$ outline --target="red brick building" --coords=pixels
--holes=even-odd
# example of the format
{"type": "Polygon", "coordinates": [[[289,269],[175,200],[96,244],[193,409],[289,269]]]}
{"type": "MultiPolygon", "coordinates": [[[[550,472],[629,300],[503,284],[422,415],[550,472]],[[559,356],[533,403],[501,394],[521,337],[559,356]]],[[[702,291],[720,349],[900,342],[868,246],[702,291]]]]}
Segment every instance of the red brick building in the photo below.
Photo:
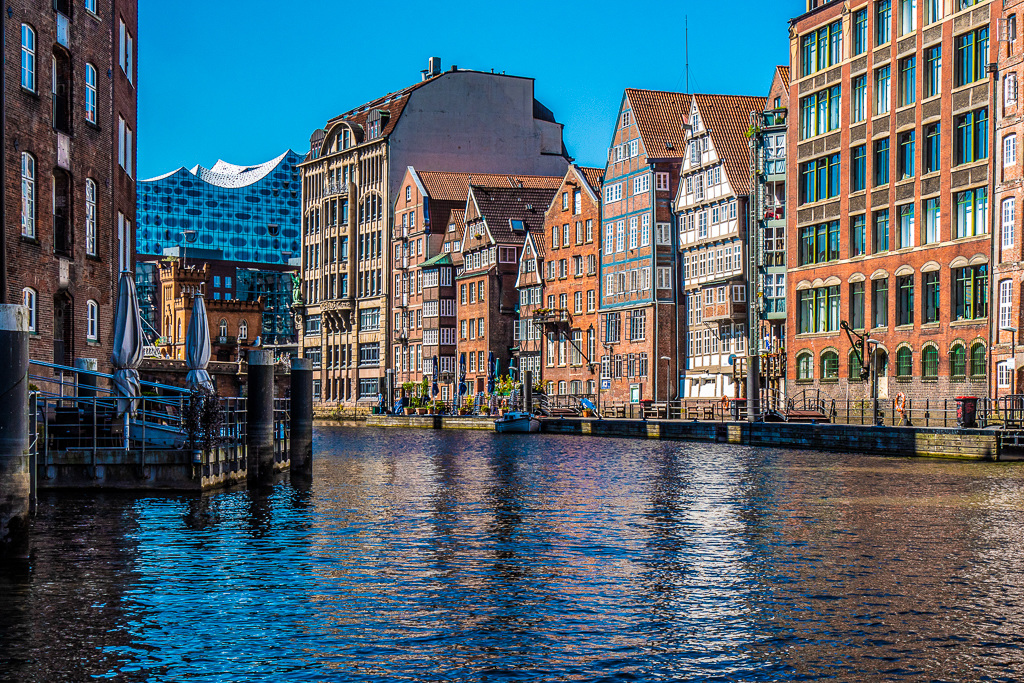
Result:
{"type": "Polygon", "coordinates": [[[637,402],[644,400],[677,399],[683,371],[682,330],[678,323],[679,298],[672,205],[687,144],[685,127],[692,100],[689,94],[646,90],[626,89],[618,110],[603,185],[600,316],[599,349],[602,365],[602,400],[637,402]]]}
{"type": "Polygon", "coordinates": [[[57,0],[52,3],[18,3],[7,9],[5,42],[6,126],[3,132],[5,185],[0,295],[6,303],[24,303],[31,309],[31,358],[70,366],[77,357],[98,358],[100,369],[108,369],[119,271],[132,269],[135,210],[135,173],[137,1],[133,0],[98,0],[88,9],[80,2],[57,0]]]}
{"type": "Polygon", "coordinates": [[[947,399],[961,394],[987,395],[992,246],[989,202],[993,188],[991,141],[994,79],[987,68],[996,45],[999,3],[844,2],[810,2],[806,13],[791,21],[791,104],[788,149],[789,382],[791,396],[806,388],[820,389],[835,398],[867,398],[871,385],[861,379],[861,358],[840,326],[843,321],[877,343],[881,398],[902,392],[910,399],[947,399]]]}
{"type": "MultiPolygon", "coordinates": [[[[551,187],[555,181],[551,177],[543,176],[423,171],[408,167],[395,207],[395,225],[392,249],[394,256],[393,337],[393,357],[396,385],[421,382],[424,376],[432,375],[432,360],[436,355],[442,371],[454,372],[456,359],[456,316],[448,303],[441,305],[441,300],[455,301],[454,269],[462,267],[461,242],[470,183],[498,187],[551,187]]],[[[441,387],[443,395],[448,396],[448,388],[441,387]]]]}
{"type": "Polygon", "coordinates": [[[486,392],[487,366],[491,353],[503,369],[509,368],[515,343],[513,339],[519,299],[516,284],[523,245],[528,234],[543,236],[545,212],[562,181],[562,177],[549,177],[547,187],[485,187],[471,184],[465,210],[465,223],[459,245],[463,266],[456,279],[457,299],[453,302],[458,322],[456,337],[459,372],[464,361],[470,395],[486,392]]]}
{"type": "Polygon", "coordinates": [[[519,351],[518,366],[523,370],[533,370],[535,381],[542,382],[548,395],[596,396],[598,375],[597,339],[600,327],[598,314],[601,208],[601,180],[604,170],[571,165],[545,214],[546,235],[529,236],[520,257],[519,273],[516,285],[519,292],[519,322],[514,335],[519,351]]]}

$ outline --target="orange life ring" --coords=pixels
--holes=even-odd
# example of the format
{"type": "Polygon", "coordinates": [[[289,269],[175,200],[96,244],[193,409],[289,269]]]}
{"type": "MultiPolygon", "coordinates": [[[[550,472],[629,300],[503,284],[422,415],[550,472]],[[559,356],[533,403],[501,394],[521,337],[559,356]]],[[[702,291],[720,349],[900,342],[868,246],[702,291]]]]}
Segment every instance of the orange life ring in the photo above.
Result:
{"type": "Polygon", "coordinates": [[[730,406],[731,400],[728,396],[723,396],[721,402],[724,410],[728,410],[729,406],[730,406]]]}
{"type": "Polygon", "coordinates": [[[896,396],[895,403],[895,407],[896,411],[902,414],[905,412],[906,396],[903,392],[898,392],[896,396]]]}

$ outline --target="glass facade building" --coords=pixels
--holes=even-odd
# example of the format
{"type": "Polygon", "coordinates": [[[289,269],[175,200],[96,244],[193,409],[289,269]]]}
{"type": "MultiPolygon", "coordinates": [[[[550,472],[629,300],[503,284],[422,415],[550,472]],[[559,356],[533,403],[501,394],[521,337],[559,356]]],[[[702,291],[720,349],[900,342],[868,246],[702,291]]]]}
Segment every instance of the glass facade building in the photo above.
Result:
{"type": "Polygon", "coordinates": [[[301,252],[301,181],[296,167],[303,157],[290,149],[277,158],[256,166],[239,166],[219,161],[210,169],[199,166],[184,168],[138,183],[136,250],[140,265],[136,273],[137,286],[146,293],[146,303],[140,302],[144,318],[156,328],[159,295],[153,269],[140,264],[170,257],[181,257],[191,265],[210,263],[212,275],[207,294],[209,299],[253,301],[262,298],[264,305],[262,337],[265,344],[293,345],[297,339],[291,311],[293,282],[301,252]]]}

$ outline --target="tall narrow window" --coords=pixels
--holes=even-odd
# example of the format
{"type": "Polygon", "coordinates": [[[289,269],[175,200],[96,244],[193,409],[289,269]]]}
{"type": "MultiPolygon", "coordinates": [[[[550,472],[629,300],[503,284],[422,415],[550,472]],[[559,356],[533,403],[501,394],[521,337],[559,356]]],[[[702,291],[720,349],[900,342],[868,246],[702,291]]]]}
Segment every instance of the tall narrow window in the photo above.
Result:
{"type": "Polygon", "coordinates": [[[860,214],[851,218],[850,255],[852,257],[865,255],[866,251],[866,218],[864,214],[860,214]]]}
{"type": "Polygon", "coordinates": [[[97,10],[96,5],[96,0],[85,0],[84,5],[86,10],[96,15],[97,10]]]}
{"type": "Polygon", "coordinates": [[[133,81],[133,39],[123,19],[119,23],[119,64],[121,69],[130,83],[133,81]]]}
{"type": "Polygon", "coordinates": [[[917,0],[899,0],[898,9],[898,15],[899,35],[904,36],[916,30],[917,10],[917,0]]]}
{"type": "Polygon", "coordinates": [[[129,177],[133,177],[133,166],[132,162],[133,154],[133,134],[131,129],[122,117],[119,117],[118,129],[119,135],[118,158],[119,164],[125,171],[129,177]]]}
{"type": "Polygon", "coordinates": [[[1004,136],[1003,141],[1003,164],[1004,168],[1008,168],[1014,166],[1016,163],[1017,150],[1016,135],[1011,133],[1004,136]]]}
{"type": "Polygon", "coordinates": [[[31,288],[25,288],[23,291],[23,305],[28,311],[28,331],[34,334],[37,330],[38,298],[35,290],[31,288]]]}
{"type": "Polygon", "coordinates": [[[853,21],[853,51],[854,55],[860,55],[867,51],[868,47],[867,26],[867,9],[862,9],[854,12],[853,21]]]}
{"type": "Polygon", "coordinates": [[[924,201],[924,221],[923,240],[924,244],[932,244],[940,241],[940,208],[938,198],[929,198],[924,201]]]}
{"type": "Polygon", "coordinates": [[[937,45],[925,49],[925,56],[924,91],[924,99],[938,95],[941,89],[941,45],[937,45]]]}
{"type": "Polygon", "coordinates": [[[915,173],[915,131],[911,130],[898,134],[898,161],[897,174],[899,179],[902,180],[913,177],[915,173]]]}
{"type": "Polygon", "coordinates": [[[119,272],[123,272],[129,269],[131,261],[131,221],[126,218],[123,213],[118,212],[118,260],[119,272]]]}
{"type": "Polygon", "coordinates": [[[96,185],[93,179],[87,178],[85,183],[86,191],[86,205],[85,228],[86,250],[87,255],[93,256],[97,256],[97,238],[96,185]]]}
{"type": "Polygon", "coordinates": [[[923,272],[923,289],[924,299],[922,303],[923,323],[939,323],[940,299],[939,271],[923,272]]]}
{"type": "Polygon", "coordinates": [[[902,249],[914,246],[915,206],[912,202],[898,207],[899,217],[899,241],[898,248],[902,249]]]}
{"type": "Polygon", "coordinates": [[[1010,197],[1003,200],[1002,207],[1001,242],[1003,250],[1014,247],[1015,219],[1015,197],[1010,197]]]}
{"type": "Polygon", "coordinates": [[[924,0],[925,6],[925,15],[924,20],[926,25],[932,24],[942,18],[943,14],[943,10],[944,0],[924,0]]]}
{"type": "Polygon", "coordinates": [[[890,147],[889,138],[884,138],[874,142],[874,181],[875,186],[885,185],[889,183],[889,179],[890,147]]]}
{"type": "Polygon", "coordinates": [[[878,115],[888,113],[890,109],[891,95],[891,67],[888,65],[875,70],[874,95],[875,93],[875,114],[878,115]]]}
{"type": "Polygon", "coordinates": [[[87,303],[87,324],[86,328],[87,332],[87,339],[90,341],[98,341],[98,325],[99,311],[97,302],[90,300],[87,303]]]}
{"type": "Polygon", "coordinates": [[[21,155],[21,219],[22,235],[33,239],[37,237],[36,228],[36,170],[34,157],[24,151],[21,155]]]}
{"type": "Polygon", "coordinates": [[[866,189],[866,145],[860,145],[855,147],[851,151],[851,183],[850,192],[856,192],[861,191],[866,189]]]}
{"type": "Polygon", "coordinates": [[[873,253],[881,253],[889,251],[889,209],[883,209],[875,212],[874,217],[873,253]]]}
{"type": "Polygon", "coordinates": [[[1009,108],[1015,106],[1017,102],[1017,79],[1016,74],[1012,73],[1004,75],[1004,83],[1003,87],[1004,97],[1004,107],[1009,108]]]}
{"type": "Polygon", "coordinates": [[[853,329],[864,329],[865,297],[865,282],[850,283],[850,324],[853,329]]]}
{"type": "Polygon", "coordinates": [[[95,67],[91,64],[87,62],[85,70],[85,117],[88,122],[96,124],[97,120],[97,75],[95,67]]]}
{"type": "Polygon", "coordinates": [[[999,328],[1004,329],[1013,327],[1013,299],[1012,294],[1013,284],[1012,280],[1006,279],[999,282],[999,328]]]}
{"type": "Polygon", "coordinates": [[[898,326],[913,325],[914,321],[914,275],[897,277],[897,309],[896,313],[898,326]]]}
{"type": "Polygon", "coordinates": [[[916,102],[916,56],[911,56],[900,60],[899,64],[900,72],[899,76],[900,80],[899,87],[899,106],[906,106],[916,102]]]}
{"type": "Polygon", "coordinates": [[[852,122],[855,123],[865,120],[867,115],[866,98],[866,75],[862,74],[851,79],[852,92],[851,109],[851,114],[852,122]]]}
{"type": "Polygon", "coordinates": [[[26,24],[21,24],[21,86],[33,92],[36,92],[36,35],[33,29],[26,24]]]}
{"type": "Polygon", "coordinates": [[[872,281],[872,328],[886,327],[888,324],[888,278],[883,278],[872,281]]]}
{"type": "Polygon", "coordinates": [[[887,43],[891,40],[891,0],[877,0],[875,4],[876,11],[875,13],[876,45],[881,45],[887,43]]]}
{"type": "Polygon", "coordinates": [[[925,126],[925,137],[923,155],[924,174],[940,171],[941,167],[941,144],[940,123],[936,123],[925,126]]]}

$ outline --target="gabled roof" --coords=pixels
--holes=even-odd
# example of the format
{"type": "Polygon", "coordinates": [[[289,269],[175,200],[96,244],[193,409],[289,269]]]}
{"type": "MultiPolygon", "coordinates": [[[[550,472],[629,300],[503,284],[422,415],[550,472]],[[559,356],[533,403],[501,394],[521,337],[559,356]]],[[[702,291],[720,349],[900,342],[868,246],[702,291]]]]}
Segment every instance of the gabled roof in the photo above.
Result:
{"type": "Polygon", "coordinates": [[[688,116],[691,104],[691,95],[683,93],[626,88],[625,92],[630,104],[631,110],[645,148],[646,156],[651,159],[682,158],[686,150],[686,139],[683,124],[688,116]]]}
{"type": "Polygon", "coordinates": [[[750,115],[752,111],[760,112],[764,110],[766,97],[697,94],[693,96],[704,127],[708,132],[719,158],[723,161],[729,182],[737,194],[750,194],[750,160],[748,143],[745,134],[749,129],[751,124],[750,115]]]}
{"type": "Polygon", "coordinates": [[[470,184],[489,187],[502,187],[513,188],[520,187],[557,189],[562,180],[562,176],[546,176],[443,172],[421,171],[417,174],[430,198],[436,201],[451,201],[464,202],[467,198],[470,184]]]}
{"type": "MultiPolygon", "coordinates": [[[[465,226],[465,209],[453,209],[450,213],[448,224],[445,230],[454,225],[454,232],[460,235],[465,226]]],[[[447,230],[450,232],[453,230],[447,230]]]]}
{"type": "Polygon", "coordinates": [[[790,67],[787,65],[778,65],[777,68],[777,72],[782,80],[784,88],[787,90],[790,88],[790,67]]]}
{"type": "Polygon", "coordinates": [[[487,187],[472,185],[470,199],[475,205],[486,222],[489,231],[495,243],[516,244],[523,242],[526,233],[513,232],[510,220],[520,220],[524,222],[526,230],[543,232],[545,212],[557,191],[561,178],[553,188],[507,187],[487,187]]]}
{"type": "Polygon", "coordinates": [[[601,188],[605,170],[604,168],[580,167],[583,177],[590,186],[597,198],[601,196],[601,188]]]}

